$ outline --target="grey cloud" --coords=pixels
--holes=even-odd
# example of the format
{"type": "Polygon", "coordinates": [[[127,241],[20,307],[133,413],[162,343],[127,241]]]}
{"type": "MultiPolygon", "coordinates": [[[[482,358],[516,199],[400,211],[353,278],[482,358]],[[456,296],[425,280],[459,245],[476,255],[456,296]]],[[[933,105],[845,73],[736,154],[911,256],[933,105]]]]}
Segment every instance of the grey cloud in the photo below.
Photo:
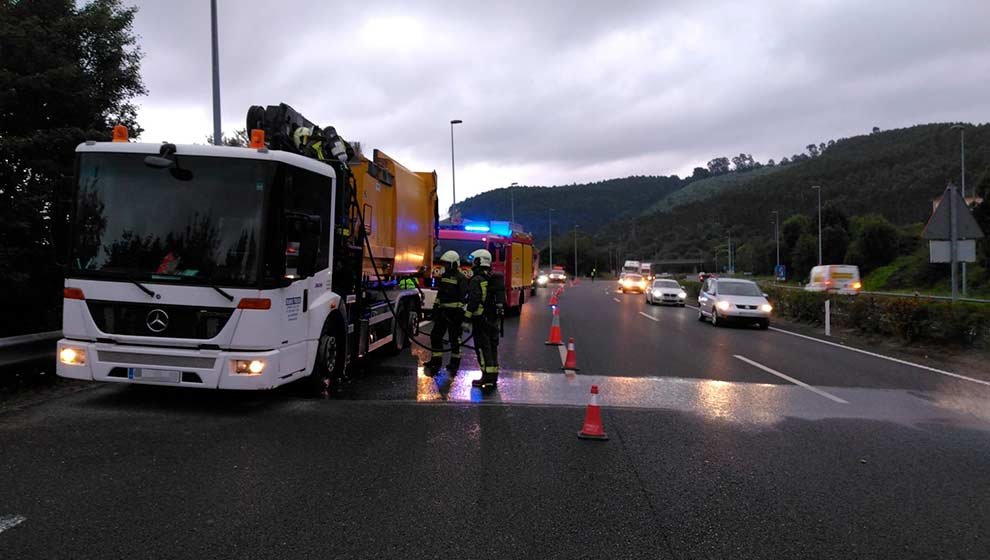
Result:
{"type": "MultiPolygon", "coordinates": [[[[990,49],[983,27],[990,18],[990,2],[714,2],[559,2],[482,2],[376,3],[373,7],[321,2],[220,1],[224,128],[240,128],[248,104],[288,102],[318,122],[334,124],[345,136],[413,159],[412,166],[437,169],[448,185],[450,118],[466,121],[456,129],[460,196],[500,184],[504,174],[528,173],[510,180],[533,184],[603,179],[595,173],[631,174],[684,173],[713,156],[747,152],[763,160],[801,151],[806,143],[866,132],[873,124],[886,128],[936,120],[984,120],[990,105],[984,78],[990,68],[990,49]]],[[[151,95],[141,102],[160,116],[167,107],[210,107],[207,1],[141,2],[137,25],[147,57],[143,69],[151,95]]],[[[209,121],[190,125],[195,141],[210,131],[209,121]]]]}

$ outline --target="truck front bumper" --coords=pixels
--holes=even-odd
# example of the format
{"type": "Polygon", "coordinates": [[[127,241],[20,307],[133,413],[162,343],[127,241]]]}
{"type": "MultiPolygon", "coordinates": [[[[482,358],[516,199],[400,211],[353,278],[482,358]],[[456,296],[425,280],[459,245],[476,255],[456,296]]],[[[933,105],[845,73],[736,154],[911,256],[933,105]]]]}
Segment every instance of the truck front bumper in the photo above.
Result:
{"type": "Polygon", "coordinates": [[[280,350],[256,351],[233,351],[165,348],[146,346],[127,346],[62,339],[58,342],[56,359],[58,376],[67,378],[108,382],[217,389],[256,390],[270,389],[306,375],[303,371],[287,374],[280,372],[280,350]],[[237,373],[235,367],[237,361],[264,363],[260,373],[237,373]]]}

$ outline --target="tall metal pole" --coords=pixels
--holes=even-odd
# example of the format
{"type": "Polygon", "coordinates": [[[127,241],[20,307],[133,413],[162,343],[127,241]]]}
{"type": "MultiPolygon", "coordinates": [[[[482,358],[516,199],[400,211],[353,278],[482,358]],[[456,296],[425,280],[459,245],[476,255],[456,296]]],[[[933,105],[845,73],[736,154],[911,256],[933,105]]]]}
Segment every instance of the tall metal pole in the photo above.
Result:
{"type": "Polygon", "coordinates": [[[573,236],[574,238],[574,277],[577,278],[578,274],[578,264],[577,255],[578,253],[576,235],[578,226],[576,223],[573,230],[574,234],[573,236]]]}
{"type": "Polygon", "coordinates": [[[956,189],[955,184],[949,183],[950,209],[950,254],[951,276],[951,297],[953,302],[956,302],[958,298],[957,271],[958,254],[957,237],[957,213],[958,215],[956,189]]]}
{"type": "Polygon", "coordinates": [[[513,187],[519,186],[517,182],[513,182],[510,186],[509,193],[510,191],[510,196],[511,218],[511,223],[515,223],[514,206],[514,192],[513,187]]]}
{"type": "Polygon", "coordinates": [[[727,247],[728,257],[728,273],[733,274],[735,273],[733,257],[732,251],[731,232],[730,230],[728,233],[728,243],[727,247]]]}
{"type": "Polygon", "coordinates": [[[552,240],[552,217],[551,213],[553,212],[553,208],[548,208],[548,214],[549,246],[549,268],[552,273],[553,267],[553,263],[552,240]]]}
{"type": "Polygon", "coordinates": [[[818,265],[823,265],[822,234],[822,216],[821,193],[821,189],[820,186],[817,190],[818,196],[818,265]]]}
{"type": "MultiPolygon", "coordinates": [[[[964,137],[965,127],[961,125],[957,125],[952,128],[956,128],[960,131],[961,151],[961,190],[964,201],[967,193],[966,189],[965,174],[965,139],[964,137]]],[[[967,264],[965,261],[961,263],[961,276],[962,296],[967,297],[967,264]]]]}
{"type": "Polygon", "coordinates": [[[454,125],[464,122],[460,119],[450,120],[451,153],[452,183],[452,194],[453,200],[452,205],[456,203],[456,186],[455,163],[454,138],[454,125]]]}
{"type": "Polygon", "coordinates": [[[222,145],[220,96],[219,67],[218,42],[217,0],[211,0],[212,69],[213,122],[213,137],[215,145],[222,145]]]}
{"type": "Polygon", "coordinates": [[[780,263],[780,256],[779,233],[779,211],[773,211],[770,213],[774,214],[775,218],[774,223],[775,227],[774,236],[775,234],[776,254],[776,260],[775,277],[776,275],[776,270],[779,269],[780,263]]]}

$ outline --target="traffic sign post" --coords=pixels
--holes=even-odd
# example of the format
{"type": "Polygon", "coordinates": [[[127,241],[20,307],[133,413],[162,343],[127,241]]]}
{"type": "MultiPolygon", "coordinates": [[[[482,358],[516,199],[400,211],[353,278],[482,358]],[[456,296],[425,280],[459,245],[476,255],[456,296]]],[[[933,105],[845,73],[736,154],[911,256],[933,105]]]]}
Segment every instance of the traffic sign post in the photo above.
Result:
{"type": "Polygon", "coordinates": [[[775,275],[776,279],[782,281],[786,280],[786,265],[780,264],[775,266],[775,275]]]}
{"type": "Polygon", "coordinates": [[[949,262],[951,269],[951,285],[952,301],[956,301],[958,297],[957,266],[959,262],[975,262],[975,240],[983,238],[984,233],[956,189],[955,184],[949,183],[937,204],[922,234],[922,238],[930,242],[930,262],[935,263],[949,262]]]}

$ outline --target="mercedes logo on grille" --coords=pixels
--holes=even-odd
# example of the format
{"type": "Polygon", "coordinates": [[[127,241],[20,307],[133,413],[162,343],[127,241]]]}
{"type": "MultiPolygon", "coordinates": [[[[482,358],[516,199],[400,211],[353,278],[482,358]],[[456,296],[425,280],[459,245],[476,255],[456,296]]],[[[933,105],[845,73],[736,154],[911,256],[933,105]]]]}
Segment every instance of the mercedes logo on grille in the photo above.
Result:
{"type": "Polygon", "coordinates": [[[146,325],[150,331],[157,333],[161,333],[168,327],[169,317],[165,311],[161,309],[153,309],[146,317],[146,325]]]}

